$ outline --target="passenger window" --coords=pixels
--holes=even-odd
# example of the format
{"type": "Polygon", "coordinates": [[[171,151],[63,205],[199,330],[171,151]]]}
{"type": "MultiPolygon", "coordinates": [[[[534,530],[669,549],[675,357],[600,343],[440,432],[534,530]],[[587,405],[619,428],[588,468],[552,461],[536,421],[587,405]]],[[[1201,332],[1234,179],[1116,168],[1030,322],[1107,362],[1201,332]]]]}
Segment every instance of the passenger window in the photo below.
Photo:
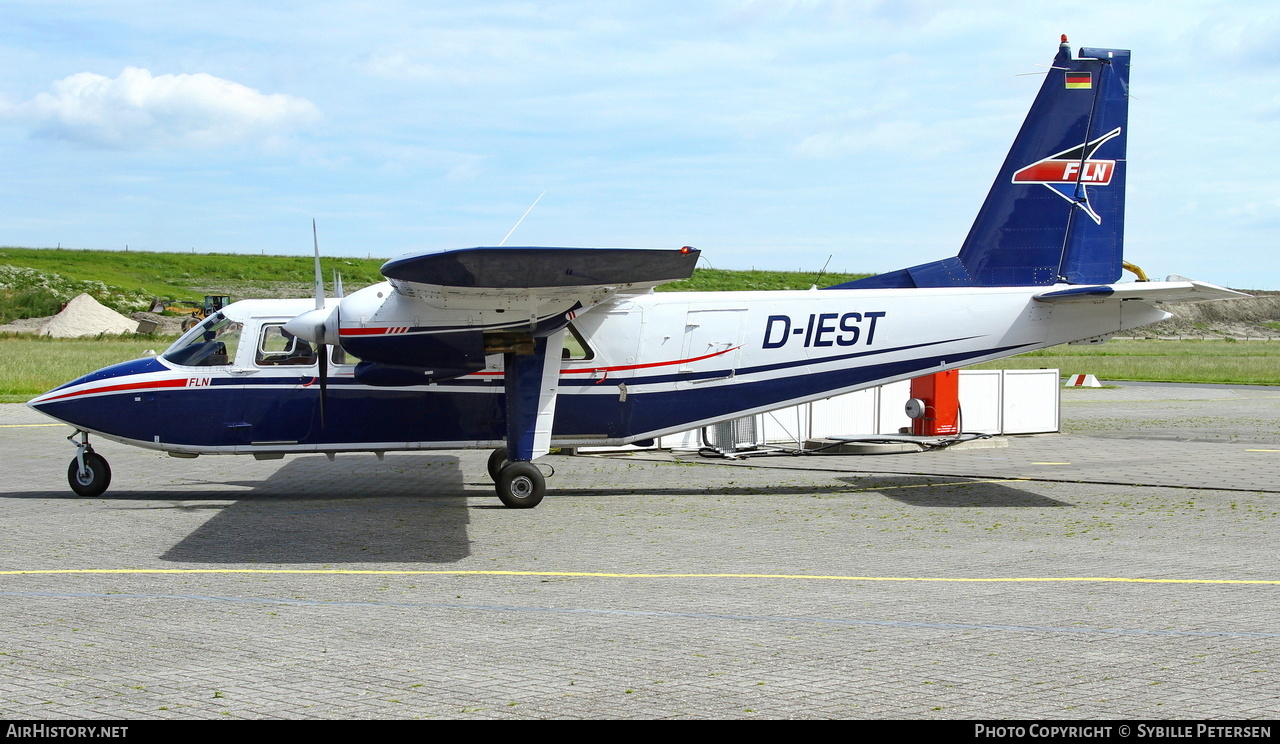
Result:
{"type": "Polygon", "coordinates": [[[341,346],[333,346],[331,354],[331,360],[334,365],[353,365],[358,364],[361,360],[357,357],[347,352],[341,346]]]}
{"type": "Polygon", "coordinates": [[[283,328],[283,324],[271,324],[262,326],[254,362],[260,366],[273,366],[288,365],[309,366],[315,364],[316,360],[315,350],[310,343],[294,336],[283,328]]]}

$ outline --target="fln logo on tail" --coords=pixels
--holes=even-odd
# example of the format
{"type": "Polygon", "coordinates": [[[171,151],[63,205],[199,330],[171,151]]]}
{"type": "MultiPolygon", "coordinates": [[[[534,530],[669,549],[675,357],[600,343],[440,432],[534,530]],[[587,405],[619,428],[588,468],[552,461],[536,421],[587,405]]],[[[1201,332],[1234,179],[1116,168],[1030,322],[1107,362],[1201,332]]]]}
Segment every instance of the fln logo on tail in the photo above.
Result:
{"type": "Polygon", "coordinates": [[[1102,218],[1090,208],[1087,187],[1110,186],[1117,164],[1116,160],[1094,159],[1093,154],[1106,142],[1120,136],[1121,128],[1117,128],[1094,140],[1055,154],[1015,171],[1011,180],[1016,184],[1043,184],[1068,202],[1084,210],[1096,224],[1101,224],[1102,218]]]}

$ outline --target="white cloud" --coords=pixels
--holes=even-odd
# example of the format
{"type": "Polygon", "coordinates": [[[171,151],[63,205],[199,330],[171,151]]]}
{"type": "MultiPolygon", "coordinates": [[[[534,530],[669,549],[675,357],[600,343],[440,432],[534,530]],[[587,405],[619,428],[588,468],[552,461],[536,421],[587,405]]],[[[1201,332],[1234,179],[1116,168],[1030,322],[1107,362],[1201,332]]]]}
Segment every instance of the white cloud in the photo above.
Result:
{"type": "Polygon", "coordinates": [[[204,73],[152,75],[147,69],[128,67],[115,79],[84,71],[54,82],[53,91],[40,93],[28,102],[6,106],[3,111],[10,118],[28,123],[34,136],[64,140],[90,146],[121,149],[184,146],[210,147],[239,142],[270,144],[289,132],[320,119],[319,108],[305,99],[282,94],[265,94],[240,84],[204,73]]]}

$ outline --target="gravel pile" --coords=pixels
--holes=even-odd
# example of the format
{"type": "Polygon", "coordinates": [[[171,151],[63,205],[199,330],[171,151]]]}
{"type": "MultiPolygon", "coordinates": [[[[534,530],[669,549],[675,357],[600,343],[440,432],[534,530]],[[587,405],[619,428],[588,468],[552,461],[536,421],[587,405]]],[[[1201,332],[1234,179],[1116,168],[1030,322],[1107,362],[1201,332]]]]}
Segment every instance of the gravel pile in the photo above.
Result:
{"type": "Polygon", "coordinates": [[[104,306],[87,293],[75,296],[57,315],[42,319],[29,319],[0,327],[0,331],[11,331],[33,333],[59,338],[90,337],[102,334],[122,334],[135,332],[138,327],[138,322],[104,306]]]}

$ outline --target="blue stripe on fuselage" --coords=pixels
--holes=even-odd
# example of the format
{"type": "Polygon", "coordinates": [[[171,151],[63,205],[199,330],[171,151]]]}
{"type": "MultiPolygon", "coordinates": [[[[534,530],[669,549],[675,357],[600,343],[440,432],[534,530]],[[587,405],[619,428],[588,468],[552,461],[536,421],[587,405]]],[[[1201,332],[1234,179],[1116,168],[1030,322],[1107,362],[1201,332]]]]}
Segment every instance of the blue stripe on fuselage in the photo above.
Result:
{"type": "MultiPolygon", "coordinates": [[[[495,389],[502,380],[476,381],[471,392],[447,389],[369,389],[350,380],[329,381],[325,428],[319,424],[319,385],[300,385],[298,375],[285,378],[216,378],[210,387],[156,389],[54,401],[40,406],[47,414],[82,427],[133,440],[179,445],[195,448],[241,446],[257,442],[298,442],[300,446],[351,443],[387,443],[389,449],[416,443],[505,440],[505,394],[495,389]],[[225,387],[230,385],[245,386],[234,393],[225,387]]],[[[909,376],[975,358],[1016,350],[1023,344],[797,375],[748,383],[736,382],[707,388],[650,392],[635,389],[638,384],[726,375],[725,371],[618,379],[633,388],[623,401],[620,395],[565,394],[558,397],[554,430],[555,437],[599,436],[620,439],[769,406],[896,377],[909,376]]],[[[831,358],[797,361],[751,368],[757,371],[823,364],[831,358]]],[[[589,385],[599,381],[574,381],[568,384],[589,385]]],[[[884,352],[861,352],[841,359],[884,352]]]]}
{"type": "Polygon", "coordinates": [[[750,383],[740,382],[706,389],[629,393],[624,403],[613,397],[570,395],[562,396],[558,399],[555,432],[556,437],[605,434],[612,438],[624,438],[673,428],[683,423],[733,416],[735,412],[768,407],[784,401],[813,397],[822,393],[920,373],[942,366],[1025,347],[1028,343],[1010,346],[842,369],[773,379],[750,383]],[[616,410],[602,411],[595,400],[602,397],[612,402],[616,410]],[[607,421],[613,428],[601,430],[601,421],[607,421]]]}

